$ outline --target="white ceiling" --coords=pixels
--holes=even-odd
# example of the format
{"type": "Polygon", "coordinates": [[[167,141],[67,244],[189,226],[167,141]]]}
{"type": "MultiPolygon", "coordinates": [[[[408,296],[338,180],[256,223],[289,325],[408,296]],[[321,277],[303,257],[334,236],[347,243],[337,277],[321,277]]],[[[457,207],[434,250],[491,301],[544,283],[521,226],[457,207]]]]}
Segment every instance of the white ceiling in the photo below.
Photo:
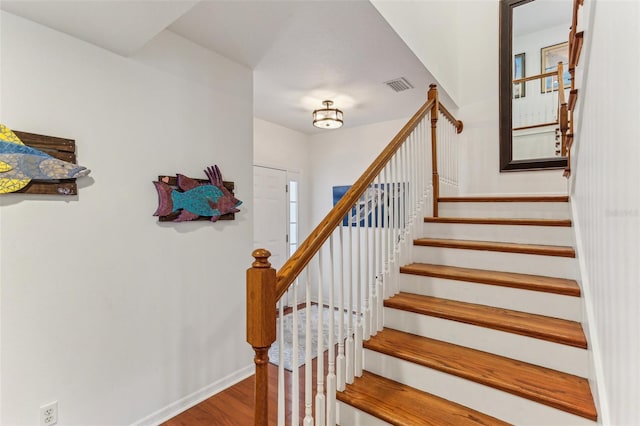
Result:
{"type": "MultiPolygon", "coordinates": [[[[254,116],[309,134],[325,131],[311,126],[311,111],[320,107],[323,100],[330,99],[344,112],[345,128],[411,116],[426,99],[428,84],[436,82],[427,70],[367,0],[319,1],[209,1],[172,0],[168,1],[121,1],[99,0],[67,1],[50,0],[34,1],[3,0],[0,4],[1,9],[11,12],[125,56],[131,55],[165,28],[254,70],[254,116]],[[396,93],[383,82],[404,76],[416,88],[396,93]]],[[[443,103],[449,99],[442,93],[443,103]]]]}

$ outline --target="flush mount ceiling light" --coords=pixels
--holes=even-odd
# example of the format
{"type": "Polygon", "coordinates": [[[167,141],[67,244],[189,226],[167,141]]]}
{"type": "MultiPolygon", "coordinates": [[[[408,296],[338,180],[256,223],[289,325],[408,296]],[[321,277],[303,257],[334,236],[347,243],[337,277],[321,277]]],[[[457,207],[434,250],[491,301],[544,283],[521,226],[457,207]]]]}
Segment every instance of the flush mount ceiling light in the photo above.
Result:
{"type": "Polygon", "coordinates": [[[313,126],[323,129],[335,129],[340,128],[343,124],[343,112],[336,108],[330,108],[333,104],[333,102],[329,100],[326,100],[322,102],[325,108],[313,111],[313,126]]]}

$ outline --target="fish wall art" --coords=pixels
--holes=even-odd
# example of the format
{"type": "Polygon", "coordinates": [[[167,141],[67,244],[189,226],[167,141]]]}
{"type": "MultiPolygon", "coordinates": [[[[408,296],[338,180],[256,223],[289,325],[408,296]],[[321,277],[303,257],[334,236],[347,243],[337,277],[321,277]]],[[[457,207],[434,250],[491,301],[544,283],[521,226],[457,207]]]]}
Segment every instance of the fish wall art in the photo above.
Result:
{"type": "Polygon", "coordinates": [[[208,217],[210,221],[215,222],[222,216],[231,213],[235,213],[240,211],[237,207],[243,204],[224,185],[221,172],[216,164],[212,167],[208,167],[204,172],[209,181],[190,178],[181,174],[177,174],[176,185],[177,189],[172,186],[168,176],[163,176],[154,182],[159,198],[158,207],[153,215],[161,217],[178,214],[172,221],[179,222],[197,220],[208,217]]]}
{"type": "Polygon", "coordinates": [[[82,166],[55,158],[40,150],[25,145],[11,129],[0,123],[0,194],[10,193],[21,190],[32,181],[54,181],[62,179],[74,179],[88,175],[90,170],[82,166]]]}

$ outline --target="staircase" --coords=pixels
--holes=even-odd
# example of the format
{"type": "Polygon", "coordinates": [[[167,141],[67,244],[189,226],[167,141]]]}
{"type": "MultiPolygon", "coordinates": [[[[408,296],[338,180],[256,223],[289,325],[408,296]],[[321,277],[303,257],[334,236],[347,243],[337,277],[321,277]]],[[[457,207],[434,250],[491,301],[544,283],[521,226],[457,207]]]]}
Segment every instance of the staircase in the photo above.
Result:
{"type": "Polygon", "coordinates": [[[400,267],[400,292],[384,302],[384,329],[365,343],[364,374],[336,396],[339,402],[339,423],[343,425],[503,425],[594,425],[597,415],[588,381],[589,364],[586,338],[582,328],[582,304],[573,241],[568,197],[524,197],[464,197],[439,199],[440,217],[424,219],[423,237],[414,241],[410,264],[400,267]]]}

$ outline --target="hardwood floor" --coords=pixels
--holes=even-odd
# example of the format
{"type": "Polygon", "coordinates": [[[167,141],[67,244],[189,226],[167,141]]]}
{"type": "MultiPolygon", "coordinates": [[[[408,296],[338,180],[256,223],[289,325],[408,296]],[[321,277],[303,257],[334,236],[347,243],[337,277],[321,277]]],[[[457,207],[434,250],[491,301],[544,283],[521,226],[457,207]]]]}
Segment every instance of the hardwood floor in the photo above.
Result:
{"type": "MultiPolygon", "coordinates": [[[[211,397],[162,424],[164,426],[249,426],[253,425],[254,376],[252,376],[211,397]]],[[[278,370],[275,365],[269,363],[269,425],[277,425],[277,380],[278,370]]],[[[304,379],[305,369],[302,365],[299,369],[300,386],[299,399],[300,403],[299,410],[301,421],[304,417],[304,379]]],[[[286,425],[291,424],[291,399],[289,394],[286,400],[286,425]]],[[[315,394],[317,359],[313,359],[312,370],[313,391],[315,394]]],[[[285,387],[290,388],[293,374],[285,369],[285,387]]],[[[325,352],[325,373],[327,368],[328,352],[325,352]]]]}
{"type": "MultiPolygon", "coordinates": [[[[196,405],[162,424],[162,426],[239,426],[253,425],[255,376],[251,376],[196,405]]],[[[277,425],[277,385],[278,367],[269,363],[269,425],[277,425]]],[[[299,409],[301,421],[304,417],[304,379],[305,369],[302,365],[299,369],[300,388],[299,397],[300,404],[299,409]]],[[[287,394],[286,403],[286,423],[290,425],[291,409],[291,396],[287,394]]],[[[290,389],[293,373],[285,369],[284,372],[285,386],[290,389]]],[[[312,376],[313,390],[315,393],[317,362],[315,358],[312,363],[312,376]]],[[[328,357],[328,352],[325,352],[324,362],[325,372],[327,371],[328,357]]],[[[285,315],[291,312],[291,306],[284,309],[285,315]]],[[[297,309],[303,309],[306,305],[300,304],[297,309]]],[[[312,305],[318,304],[312,301],[312,305]]]]}
{"type": "MultiPolygon", "coordinates": [[[[256,376],[252,376],[211,397],[164,423],[163,426],[236,426],[253,425],[253,395],[256,376]]],[[[276,424],[276,414],[275,409],[277,402],[277,368],[270,363],[269,368],[270,384],[269,382],[269,392],[270,424],[276,424]]],[[[285,370],[285,375],[291,376],[291,373],[285,370]]]]}

